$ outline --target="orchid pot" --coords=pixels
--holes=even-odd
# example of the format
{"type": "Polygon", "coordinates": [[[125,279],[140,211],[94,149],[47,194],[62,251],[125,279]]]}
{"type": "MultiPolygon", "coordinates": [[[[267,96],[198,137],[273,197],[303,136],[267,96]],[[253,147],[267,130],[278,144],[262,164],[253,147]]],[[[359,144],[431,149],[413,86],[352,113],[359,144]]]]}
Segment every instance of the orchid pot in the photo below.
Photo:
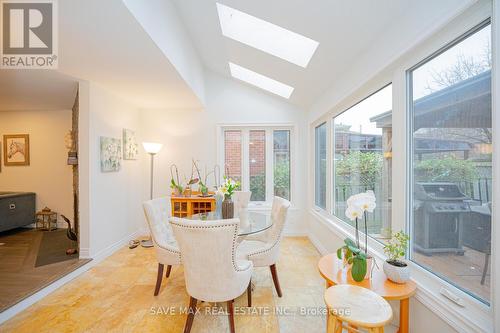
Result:
{"type": "Polygon", "coordinates": [[[374,258],[370,255],[368,255],[366,261],[366,266],[367,266],[365,275],[364,280],[366,280],[371,279],[373,270],[376,264],[376,262],[374,258]]]}

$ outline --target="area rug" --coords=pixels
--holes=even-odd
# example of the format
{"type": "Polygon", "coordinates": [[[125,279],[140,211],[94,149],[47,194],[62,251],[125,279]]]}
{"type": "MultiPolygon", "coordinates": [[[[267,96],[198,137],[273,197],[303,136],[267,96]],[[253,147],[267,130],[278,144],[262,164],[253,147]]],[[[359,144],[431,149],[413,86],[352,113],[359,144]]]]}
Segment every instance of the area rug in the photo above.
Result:
{"type": "Polygon", "coordinates": [[[52,264],[58,262],[74,259],[78,259],[78,253],[71,255],[66,255],[66,250],[75,246],[74,242],[68,239],[66,235],[66,229],[59,229],[52,231],[43,231],[41,242],[38,251],[37,258],[35,263],[35,267],[37,267],[52,264]]]}

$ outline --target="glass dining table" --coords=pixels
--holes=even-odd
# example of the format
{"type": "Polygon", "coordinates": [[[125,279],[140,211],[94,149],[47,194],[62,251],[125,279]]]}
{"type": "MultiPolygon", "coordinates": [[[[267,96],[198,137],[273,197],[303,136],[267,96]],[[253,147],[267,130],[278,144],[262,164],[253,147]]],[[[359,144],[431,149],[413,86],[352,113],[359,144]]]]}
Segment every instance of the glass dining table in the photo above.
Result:
{"type": "MultiPolygon", "coordinates": [[[[238,236],[245,236],[257,233],[269,229],[272,225],[272,219],[267,215],[262,213],[256,212],[242,211],[238,214],[235,214],[234,218],[240,218],[240,223],[238,231],[238,236]]],[[[222,214],[214,211],[213,212],[194,214],[187,217],[187,219],[196,220],[203,220],[208,221],[215,220],[219,220],[223,219],[222,214]]]]}

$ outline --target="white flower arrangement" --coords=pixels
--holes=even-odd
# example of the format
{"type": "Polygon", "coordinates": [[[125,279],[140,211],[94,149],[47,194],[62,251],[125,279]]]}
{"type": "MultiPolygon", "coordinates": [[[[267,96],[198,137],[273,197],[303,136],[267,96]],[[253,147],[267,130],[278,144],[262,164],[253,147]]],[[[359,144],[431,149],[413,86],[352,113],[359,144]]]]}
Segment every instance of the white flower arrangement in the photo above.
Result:
{"type": "Polygon", "coordinates": [[[344,239],[345,245],[337,250],[337,256],[340,260],[343,257],[345,263],[352,264],[351,271],[351,275],[354,280],[359,282],[363,280],[367,273],[367,260],[370,258],[367,252],[367,225],[366,216],[367,212],[373,212],[376,207],[376,198],[373,191],[367,191],[367,192],[356,194],[348,198],[345,214],[351,221],[355,221],[355,242],[349,238],[344,239]],[[364,252],[361,248],[359,240],[359,231],[358,220],[364,216],[365,246],[364,252]]]}
{"type": "MultiPolygon", "coordinates": [[[[373,191],[369,190],[365,192],[353,195],[347,199],[347,209],[354,212],[359,212],[363,213],[366,211],[372,213],[376,207],[376,198],[373,191]]],[[[357,216],[351,217],[352,215],[345,214],[353,221],[357,216]]]]}
{"type": "Polygon", "coordinates": [[[234,193],[234,192],[240,185],[240,183],[229,178],[225,176],[224,177],[224,181],[222,185],[218,188],[217,193],[218,194],[222,194],[226,198],[231,198],[234,193]]]}
{"type": "Polygon", "coordinates": [[[356,221],[356,243],[359,249],[359,238],[358,219],[364,216],[365,242],[365,253],[367,253],[367,231],[366,214],[367,212],[372,213],[376,207],[376,198],[374,192],[370,190],[368,191],[350,196],[347,201],[347,208],[344,214],[352,221],[356,221]]]}

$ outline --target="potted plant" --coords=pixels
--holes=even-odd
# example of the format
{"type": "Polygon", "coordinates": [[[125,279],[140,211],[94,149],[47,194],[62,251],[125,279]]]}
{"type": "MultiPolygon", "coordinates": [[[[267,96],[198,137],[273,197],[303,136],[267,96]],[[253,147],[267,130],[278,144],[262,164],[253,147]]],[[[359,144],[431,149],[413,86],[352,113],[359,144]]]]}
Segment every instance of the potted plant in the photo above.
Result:
{"type": "Polygon", "coordinates": [[[197,180],[199,187],[199,191],[201,194],[201,196],[209,196],[209,189],[207,185],[208,179],[208,178],[213,172],[215,175],[215,167],[213,171],[209,172],[207,172],[207,168],[205,166],[205,176],[203,179],[200,170],[195,160],[193,158],[192,164],[193,162],[193,166],[197,173],[198,177],[199,178],[194,178],[197,180]]]}
{"type": "Polygon", "coordinates": [[[367,247],[367,242],[368,238],[367,231],[367,212],[373,212],[376,206],[376,198],[372,190],[366,192],[353,195],[347,200],[347,207],[345,214],[351,221],[355,221],[355,241],[348,239],[344,240],[345,245],[337,250],[337,255],[340,259],[344,258],[344,264],[352,265],[351,268],[351,275],[354,280],[359,282],[366,278],[370,277],[374,261],[374,259],[368,254],[367,247]],[[359,237],[359,220],[363,215],[364,221],[365,245],[364,249],[361,248],[359,237]]]}
{"type": "Polygon", "coordinates": [[[410,271],[409,267],[406,262],[400,259],[405,257],[407,246],[409,240],[409,236],[402,231],[392,234],[391,238],[384,247],[384,251],[388,258],[383,265],[383,269],[388,279],[396,283],[405,283],[409,280],[410,276],[410,271]]]}
{"type": "Polygon", "coordinates": [[[183,193],[184,189],[180,182],[178,169],[176,165],[172,164],[170,167],[171,176],[171,180],[170,187],[174,192],[175,197],[176,196],[181,196],[183,193]],[[174,179],[174,170],[176,175],[175,180],[174,179]]]}
{"type": "Polygon", "coordinates": [[[229,219],[234,217],[234,203],[232,200],[232,196],[234,192],[239,186],[239,182],[236,182],[230,178],[224,177],[224,181],[219,190],[224,196],[224,200],[222,202],[222,215],[223,219],[229,219]]]}
{"type": "Polygon", "coordinates": [[[176,183],[174,179],[172,177],[170,186],[173,191],[174,191],[174,195],[179,196],[181,196],[183,193],[184,189],[181,184],[176,183]]]}

